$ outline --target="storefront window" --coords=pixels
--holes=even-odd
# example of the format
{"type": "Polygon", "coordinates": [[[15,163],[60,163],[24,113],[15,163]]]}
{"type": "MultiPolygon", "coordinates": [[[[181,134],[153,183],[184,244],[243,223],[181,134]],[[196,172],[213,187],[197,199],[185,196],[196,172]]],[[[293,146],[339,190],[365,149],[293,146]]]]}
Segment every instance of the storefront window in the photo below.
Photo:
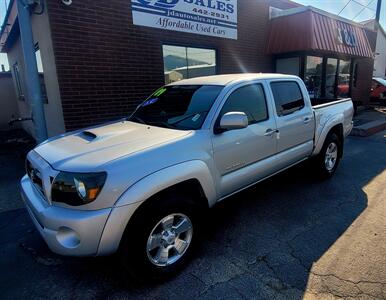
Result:
{"type": "Polygon", "coordinates": [[[326,72],[326,76],[325,93],[325,97],[328,99],[332,99],[336,98],[335,93],[336,95],[336,80],[337,76],[338,60],[333,58],[329,58],[327,59],[326,72]]]}
{"type": "Polygon", "coordinates": [[[357,87],[358,80],[359,68],[357,61],[355,64],[354,62],[353,69],[353,87],[357,87]]]}
{"type": "Polygon", "coordinates": [[[290,58],[285,58],[277,59],[276,62],[276,71],[277,73],[293,75],[299,76],[300,74],[300,58],[298,57],[292,57],[290,58]]]}
{"type": "Polygon", "coordinates": [[[212,49],[197,48],[176,46],[167,45],[163,45],[164,74],[166,84],[188,78],[212,75],[216,75],[216,51],[212,49]]]}
{"type": "Polygon", "coordinates": [[[304,77],[304,81],[308,91],[311,98],[321,98],[322,71],[323,67],[323,57],[307,56],[306,60],[306,64],[304,77]]]}
{"type": "Polygon", "coordinates": [[[37,66],[39,77],[41,87],[42,97],[44,103],[48,103],[48,101],[45,83],[44,78],[44,72],[42,62],[41,54],[38,43],[35,46],[35,54],[37,65],[37,66]]]}
{"type": "Polygon", "coordinates": [[[350,61],[348,60],[340,60],[339,63],[338,85],[337,90],[337,97],[340,98],[349,97],[350,76],[350,61]]]}

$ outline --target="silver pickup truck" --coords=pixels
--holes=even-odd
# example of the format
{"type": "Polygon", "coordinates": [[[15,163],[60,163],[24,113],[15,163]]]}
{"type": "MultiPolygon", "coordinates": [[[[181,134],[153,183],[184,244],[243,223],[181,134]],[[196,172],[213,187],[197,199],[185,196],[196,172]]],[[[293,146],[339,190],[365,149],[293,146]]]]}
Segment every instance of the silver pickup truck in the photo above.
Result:
{"type": "Polygon", "coordinates": [[[177,271],[186,261],[197,238],[199,218],[205,210],[231,195],[309,158],[314,158],[315,172],[326,179],[334,173],[342,156],[344,140],[352,128],[353,106],[351,99],[344,99],[312,107],[306,87],[299,77],[279,74],[233,74],[189,79],[167,85],[157,90],[139,106],[130,117],[115,122],[68,133],[48,140],[29,152],[26,162],[27,173],[21,180],[22,195],[33,222],[52,251],[63,255],[86,256],[107,255],[119,251],[127,270],[137,275],[163,276],[177,271]]]}

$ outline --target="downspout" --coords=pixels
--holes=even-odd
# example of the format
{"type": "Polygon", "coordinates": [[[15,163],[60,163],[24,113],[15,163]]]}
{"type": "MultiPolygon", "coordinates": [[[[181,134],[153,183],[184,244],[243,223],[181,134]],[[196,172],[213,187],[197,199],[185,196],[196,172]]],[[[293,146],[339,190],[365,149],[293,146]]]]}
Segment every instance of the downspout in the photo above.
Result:
{"type": "Polygon", "coordinates": [[[42,94],[35,53],[35,49],[31,24],[30,11],[29,6],[34,1],[22,0],[17,0],[18,19],[20,30],[20,34],[23,53],[25,68],[25,80],[27,88],[28,98],[30,102],[35,130],[36,137],[36,141],[40,143],[47,139],[47,132],[44,109],[42,94]]]}
{"type": "MultiPolygon", "coordinates": [[[[382,0],[378,0],[377,2],[376,15],[375,20],[376,18],[376,26],[379,26],[380,18],[382,4],[382,0]]],[[[379,28],[375,28],[376,30],[379,28]]]]}

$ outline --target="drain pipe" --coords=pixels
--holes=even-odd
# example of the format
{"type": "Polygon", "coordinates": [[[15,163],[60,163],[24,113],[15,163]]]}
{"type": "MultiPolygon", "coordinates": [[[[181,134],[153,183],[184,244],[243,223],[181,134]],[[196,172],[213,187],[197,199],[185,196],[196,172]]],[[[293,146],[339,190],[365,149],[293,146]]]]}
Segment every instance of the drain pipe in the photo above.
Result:
{"type": "Polygon", "coordinates": [[[28,0],[17,0],[18,19],[20,30],[20,34],[23,53],[25,69],[25,78],[27,90],[32,112],[34,126],[35,126],[36,141],[40,143],[47,139],[47,132],[42,94],[35,53],[35,49],[31,24],[30,13],[29,6],[34,1],[28,0]]]}

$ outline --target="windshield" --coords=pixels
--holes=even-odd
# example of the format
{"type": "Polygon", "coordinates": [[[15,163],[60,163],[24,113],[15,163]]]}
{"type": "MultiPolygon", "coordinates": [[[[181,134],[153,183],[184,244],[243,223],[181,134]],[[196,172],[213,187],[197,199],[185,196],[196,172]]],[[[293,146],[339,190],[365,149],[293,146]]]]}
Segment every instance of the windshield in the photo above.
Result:
{"type": "Polygon", "coordinates": [[[384,86],[386,86],[386,80],[381,78],[375,78],[373,79],[377,81],[384,86]]]}
{"type": "Polygon", "coordinates": [[[172,86],[166,86],[161,88],[156,91],[140,105],[138,106],[136,110],[129,118],[129,121],[162,127],[186,130],[195,130],[201,127],[209,111],[220,92],[224,86],[208,85],[174,85],[172,86]]]}

